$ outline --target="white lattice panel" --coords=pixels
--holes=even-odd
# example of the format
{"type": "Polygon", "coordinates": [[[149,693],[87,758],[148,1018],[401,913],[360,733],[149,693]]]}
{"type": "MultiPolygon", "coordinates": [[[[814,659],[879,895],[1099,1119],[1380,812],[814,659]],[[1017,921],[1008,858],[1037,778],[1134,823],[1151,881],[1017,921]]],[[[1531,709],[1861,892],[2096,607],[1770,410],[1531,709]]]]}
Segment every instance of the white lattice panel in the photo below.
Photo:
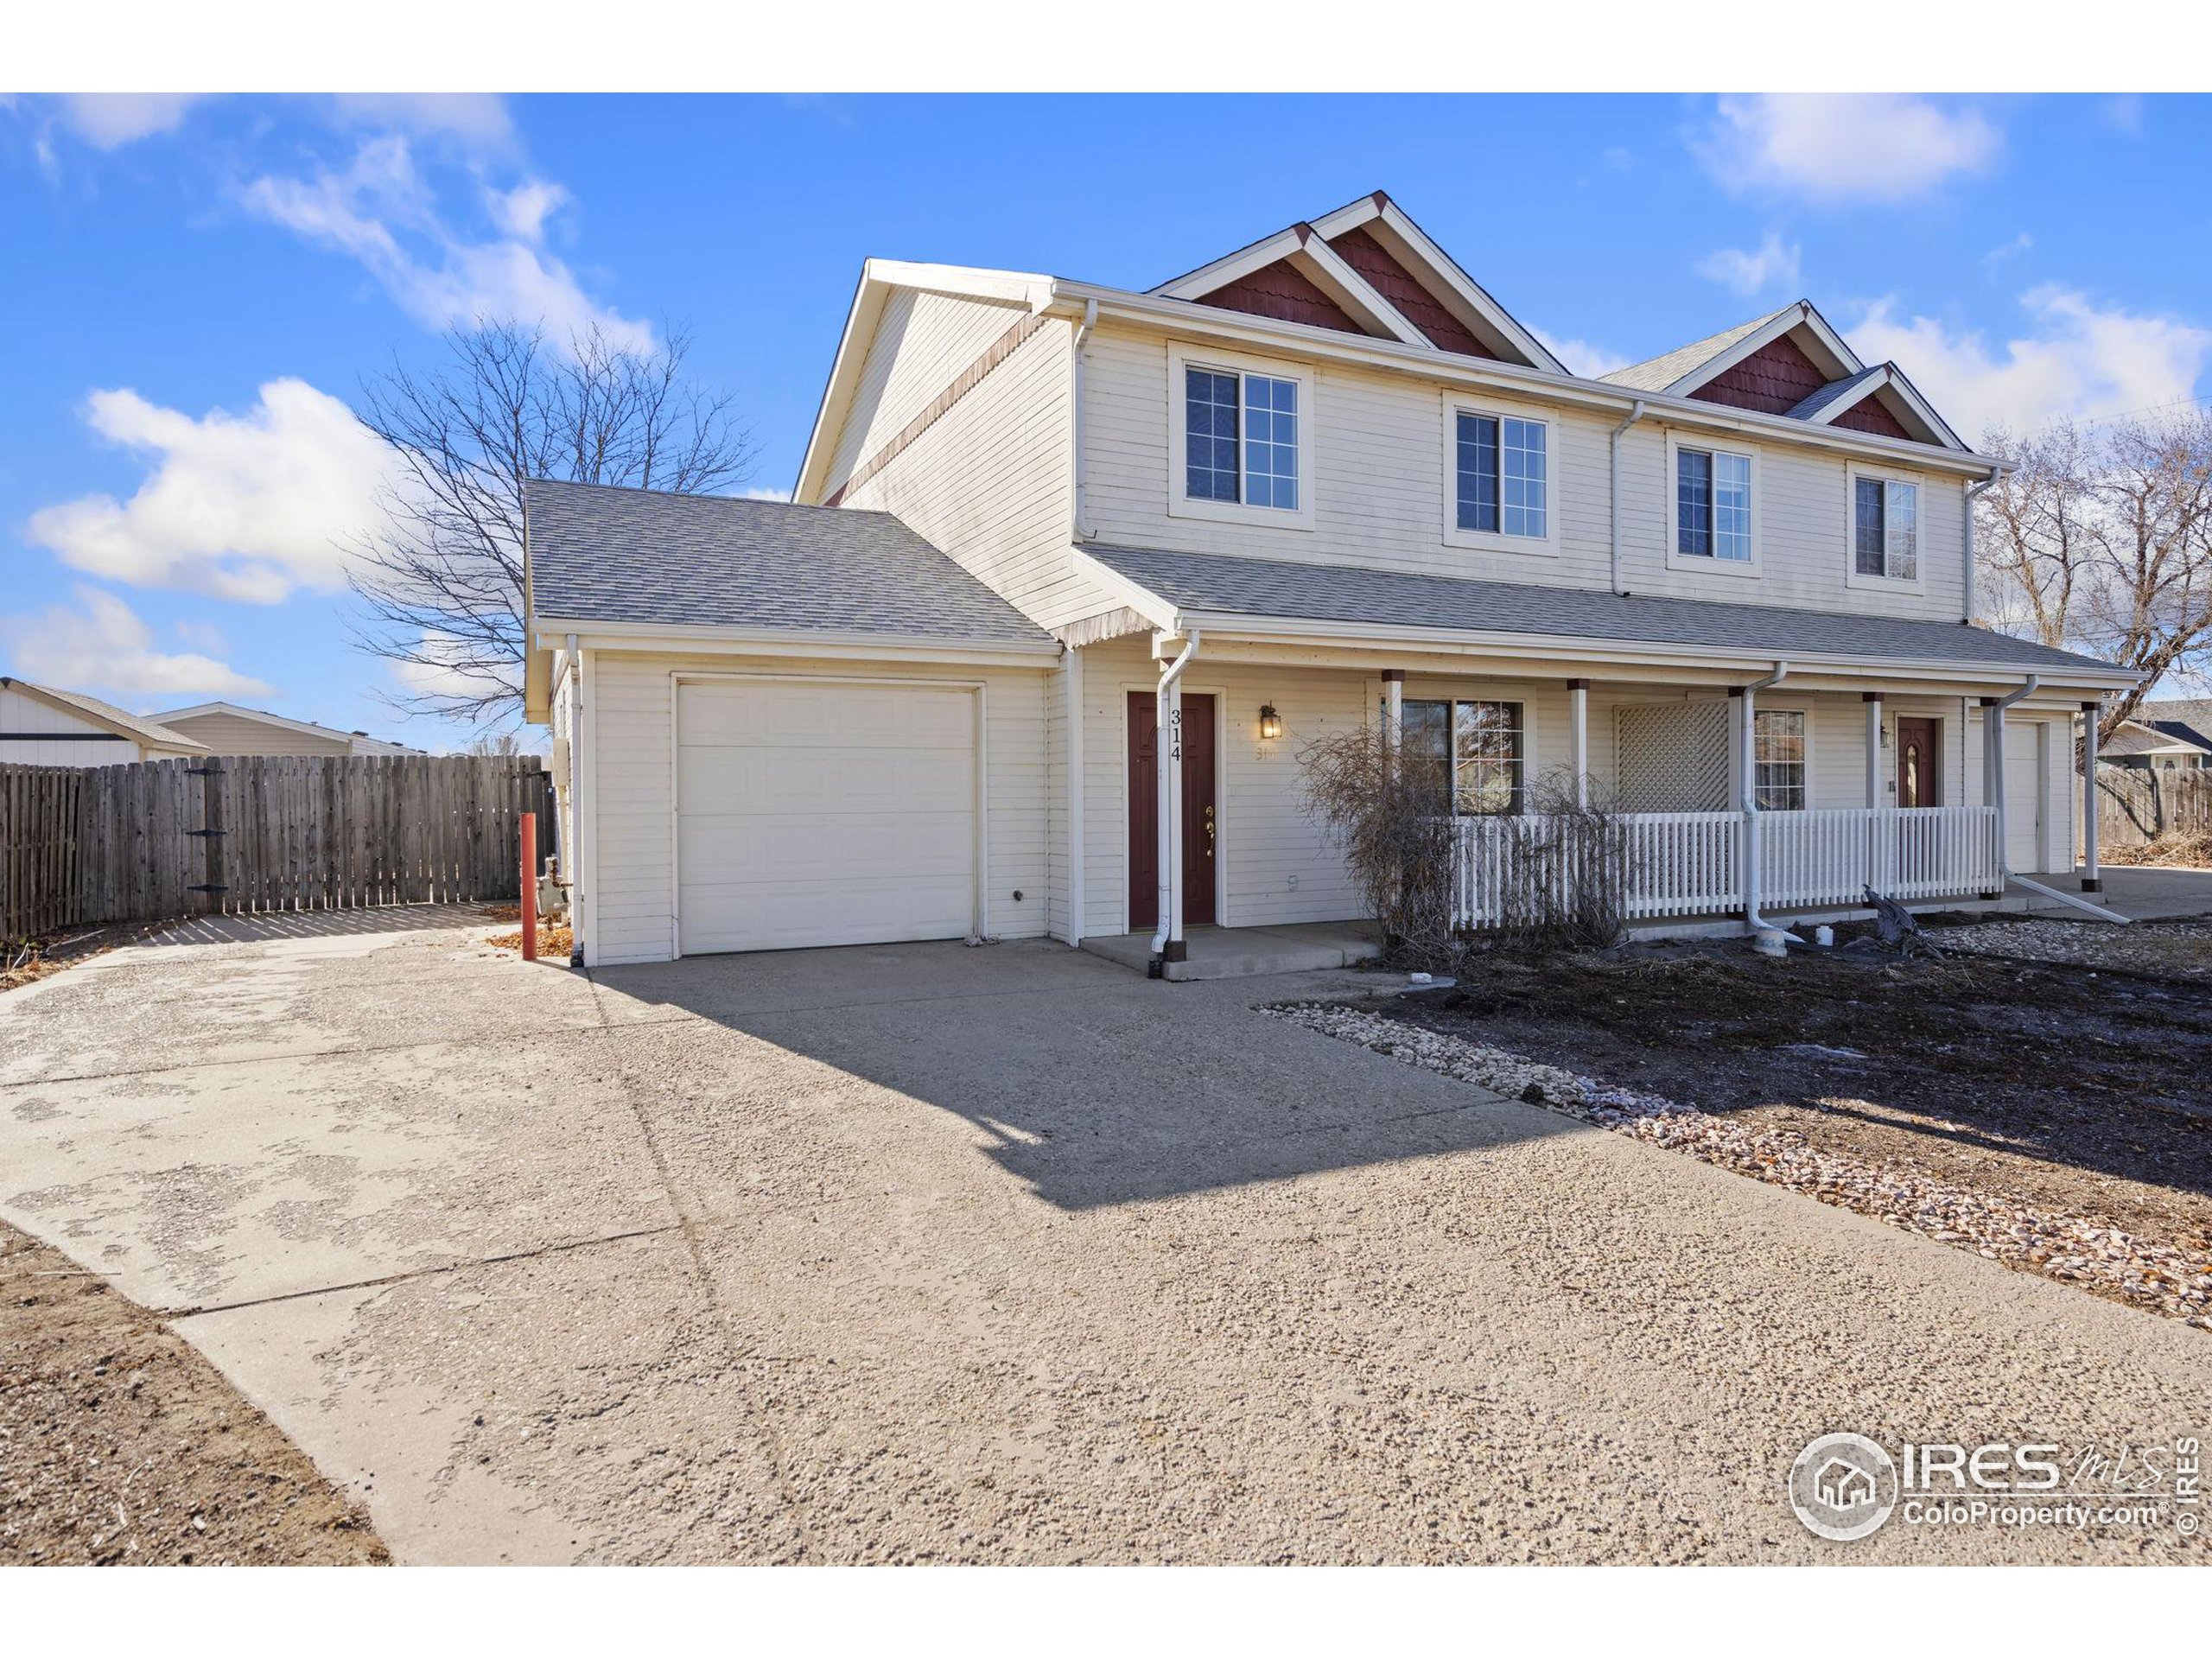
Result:
{"type": "Polygon", "coordinates": [[[1631,812],[1694,812],[1726,810],[1730,803],[1729,702],[1712,699],[1678,703],[1622,706],[1616,710],[1616,760],[1619,810],[1631,812]]]}

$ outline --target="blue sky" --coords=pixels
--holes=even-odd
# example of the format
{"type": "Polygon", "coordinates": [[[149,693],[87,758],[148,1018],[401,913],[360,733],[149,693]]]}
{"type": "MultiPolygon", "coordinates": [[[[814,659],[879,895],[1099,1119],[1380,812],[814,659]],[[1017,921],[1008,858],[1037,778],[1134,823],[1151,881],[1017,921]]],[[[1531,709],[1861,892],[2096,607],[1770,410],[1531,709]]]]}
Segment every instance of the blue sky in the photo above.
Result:
{"type": "Polygon", "coordinates": [[[2177,98],[1923,99],[1264,98],[17,99],[0,105],[0,668],[153,709],[221,696],[438,747],[464,734],[393,714],[391,670],[348,646],[340,539],[370,512],[379,460],[344,410],[380,365],[432,359],[439,327],[480,311],[661,335],[670,318],[690,325],[699,378],[731,393],[760,444],[755,488],[789,486],[861,263],[868,255],[1026,269],[1143,289],[1281,226],[1382,187],[1517,315],[1586,368],[1636,359],[1808,296],[1872,359],[1895,357],[1961,429],[2113,414],[2202,396],[2212,353],[2210,100],[2177,98]]]}

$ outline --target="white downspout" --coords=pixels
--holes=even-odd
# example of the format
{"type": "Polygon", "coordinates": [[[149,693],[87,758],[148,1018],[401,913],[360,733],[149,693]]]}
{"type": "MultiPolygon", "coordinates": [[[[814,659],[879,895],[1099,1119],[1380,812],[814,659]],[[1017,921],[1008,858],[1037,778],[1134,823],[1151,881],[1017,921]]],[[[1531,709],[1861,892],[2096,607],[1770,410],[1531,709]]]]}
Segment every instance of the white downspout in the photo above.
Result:
{"type": "Polygon", "coordinates": [[[1090,521],[1085,453],[1085,403],[1087,345],[1097,319],[1098,303],[1095,299],[1085,301],[1082,322],[1075,332],[1071,353],[1071,538],[1077,543],[1093,540],[1096,531],[1090,521]]]}
{"type": "Polygon", "coordinates": [[[1993,474],[1991,477],[1978,483],[1967,483],[1964,488],[1964,559],[1961,621],[1968,625],[1974,622],[1977,600],[1977,579],[1974,506],[1979,498],[1997,481],[1998,474],[1993,474]]]}
{"type": "Polygon", "coordinates": [[[564,636],[571,702],[568,772],[571,845],[562,849],[563,868],[569,882],[569,916],[572,935],[572,966],[582,967],[588,931],[585,910],[587,864],[584,856],[586,810],[581,783],[583,773],[585,707],[582,671],[578,636],[572,632],[564,636]]]}
{"type": "Polygon", "coordinates": [[[1742,687],[1740,691],[1739,785],[1745,827],[1744,862],[1744,895],[1747,931],[1754,937],[1767,931],[1780,931],[1801,944],[1804,941],[1767,921],[1760,912],[1759,899],[1762,855],[1756,780],[1756,693],[1781,683],[1789,671],[1787,661],[1777,659],[1774,671],[1742,687]]]}
{"type": "Polygon", "coordinates": [[[1079,946],[1084,935],[1085,893],[1085,816],[1084,754],[1084,664],[1079,649],[1071,646],[1064,648],[1063,673],[1067,738],[1064,747],[1064,761],[1068,770],[1065,795],[1069,821],[1068,836],[1064,839],[1070,868],[1065,887],[1067,907],[1067,943],[1072,947],[1079,946]]]}
{"type": "Polygon", "coordinates": [[[1182,850],[1181,802],[1180,677],[1199,648],[1201,635],[1198,629],[1191,628],[1183,650],[1161,672],[1155,697],[1155,757],[1158,772],[1156,798],[1158,825],[1158,924],[1150,944],[1154,957],[1158,961],[1184,960],[1180,858],[1182,850]]]}
{"type": "Polygon", "coordinates": [[[2084,868],[2082,891],[2091,893],[2101,891],[2099,836],[2097,770],[2100,749],[2101,702],[2085,702],[2081,705],[2083,721],[2082,844],[2084,868]]]}
{"type": "Polygon", "coordinates": [[[1621,505],[1621,442],[1625,433],[1645,416],[1646,404],[1640,399],[1635,401],[1626,419],[1611,430],[1610,448],[1611,573],[1612,591],[1617,594],[1624,594],[1624,574],[1623,520],[1621,505]]]}

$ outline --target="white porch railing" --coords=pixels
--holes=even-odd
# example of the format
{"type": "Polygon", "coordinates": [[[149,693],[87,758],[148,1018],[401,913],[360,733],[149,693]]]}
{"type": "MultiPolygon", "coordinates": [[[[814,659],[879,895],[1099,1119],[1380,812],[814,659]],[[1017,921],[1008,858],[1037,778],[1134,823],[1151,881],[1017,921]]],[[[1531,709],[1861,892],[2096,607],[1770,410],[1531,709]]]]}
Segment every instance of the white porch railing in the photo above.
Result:
{"type": "MultiPolygon", "coordinates": [[[[1771,911],[1857,905],[1866,886],[1904,900],[1967,896],[1999,888],[1995,810],[1987,806],[1908,809],[1840,809],[1760,812],[1760,908],[1771,911]]],[[[1746,819],[1739,811],[1626,814],[1618,819],[1628,920],[1735,913],[1746,909],[1743,856],[1746,819]]],[[[1549,846],[1549,821],[1536,817],[1472,817],[1455,819],[1454,913],[1458,926],[1493,926],[1506,916],[1511,895],[1538,881],[1559,888],[1578,878],[1572,861],[1549,846]]]]}

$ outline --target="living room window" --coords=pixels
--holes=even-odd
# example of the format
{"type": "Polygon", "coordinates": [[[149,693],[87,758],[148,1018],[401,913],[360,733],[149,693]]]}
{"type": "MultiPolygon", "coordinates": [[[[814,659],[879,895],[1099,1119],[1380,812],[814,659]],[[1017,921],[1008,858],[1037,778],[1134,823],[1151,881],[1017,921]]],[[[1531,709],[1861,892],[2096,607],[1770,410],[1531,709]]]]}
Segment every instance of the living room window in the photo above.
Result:
{"type": "Polygon", "coordinates": [[[1801,710],[1761,710],[1755,713],[1755,783],[1758,809],[1764,811],[1802,810],[1808,806],[1806,714],[1801,710]]]}
{"type": "Polygon", "coordinates": [[[1513,814],[1522,810],[1523,792],[1524,732],[1521,703],[1482,700],[1407,700],[1402,704],[1401,734],[1408,755],[1426,760],[1436,766],[1440,778],[1449,778],[1452,812],[1463,816],[1513,814]]]}

